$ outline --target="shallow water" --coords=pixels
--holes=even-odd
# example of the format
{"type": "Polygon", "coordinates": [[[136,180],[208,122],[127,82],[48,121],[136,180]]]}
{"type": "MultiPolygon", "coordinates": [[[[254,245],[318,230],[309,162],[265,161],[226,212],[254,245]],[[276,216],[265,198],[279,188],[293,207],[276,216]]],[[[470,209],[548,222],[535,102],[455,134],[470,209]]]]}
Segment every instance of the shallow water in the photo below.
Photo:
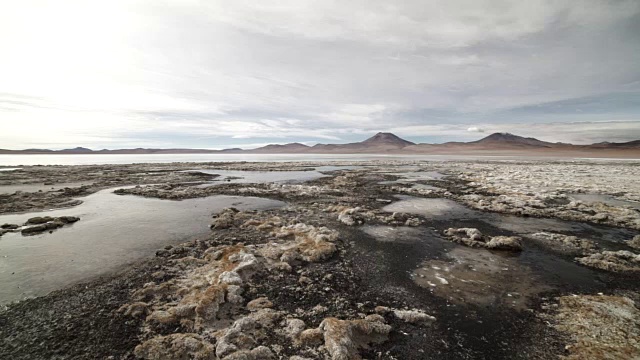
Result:
{"type": "Polygon", "coordinates": [[[85,279],[119,269],[123,265],[152,254],[161,247],[186,241],[196,236],[207,234],[212,214],[231,206],[243,210],[275,208],[285,206],[284,202],[261,198],[230,196],[215,196],[177,201],[115,195],[112,188],[81,198],[85,203],[73,208],[42,212],[0,216],[0,224],[9,223],[22,224],[32,216],[78,216],[82,219],[75,224],[58,229],[53,232],[30,236],[23,236],[18,233],[8,233],[0,238],[0,304],[28,297],[42,295],[85,279]]]}
{"type": "Polygon", "coordinates": [[[423,228],[376,226],[367,225],[361,228],[362,232],[373,238],[375,243],[360,237],[359,245],[365,248],[370,257],[376,257],[375,266],[379,268],[384,280],[380,279],[381,284],[398,291],[397,286],[403,286],[408,291],[430,293],[447,301],[458,304],[488,307],[500,305],[519,310],[525,309],[530,301],[544,292],[552,290],[587,289],[600,291],[604,285],[593,270],[579,265],[567,259],[534,247],[527,247],[521,252],[491,251],[479,248],[471,248],[450,242],[439,235],[436,231],[423,228]]]}
{"type": "Polygon", "coordinates": [[[614,161],[637,162],[638,159],[579,158],[562,156],[557,157],[497,156],[461,155],[399,155],[377,154],[111,154],[96,154],[90,155],[86,154],[46,155],[41,154],[23,155],[17,155],[1,154],[0,159],[0,165],[5,166],[52,165],[88,165],[111,164],[158,163],[185,162],[235,162],[240,161],[263,162],[319,161],[364,161],[371,160],[442,161],[491,160],[504,160],[508,161],[527,160],[573,160],[577,159],[598,162],[609,162],[614,161]]]}
{"type": "Polygon", "coordinates": [[[66,187],[77,187],[85,185],[91,185],[93,182],[70,182],[66,183],[60,183],[50,184],[46,185],[42,183],[34,184],[22,184],[4,185],[0,185],[0,194],[9,194],[13,193],[17,191],[29,192],[48,191],[54,191],[62,189],[66,187]]]}
{"type": "Polygon", "coordinates": [[[610,195],[598,194],[569,194],[570,197],[576,200],[580,200],[584,203],[593,203],[598,202],[606,204],[611,206],[618,207],[628,207],[640,210],[640,203],[629,201],[617,199],[610,195]]]}
{"type": "Polygon", "coordinates": [[[439,181],[449,175],[444,174],[434,171],[412,171],[408,172],[396,172],[389,173],[387,174],[397,176],[400,178],[394,182],[405,183],[411,183],[419,181],[439,181]]]}
{"type": "Polygon", "coordinates": [[[312,180],[328,176],[316,171],[249,171],[227,170],[192,170],[192,172],[196,172],[215,175],[221,175],[218,177],[201,186],[205,187],[222,183],[298,183],[312,180]]]}
{"type": "Polygon", "coordinates": [[[620,249],[618,245],[632,238],[637,232],[620,228],[607,227],[575,222],[546,218],[523,217],[478,211],[467,207],[452,200],[440,198],[421,198],[403,195],[398,195],[400,200],[386,206],[382,210],[389,212],[402,212],[424,216],[428,219],[436,221],[459,221],[461,224],[453,224],[457,227],[465,227],[465,223],[469,221],[480,221],[492,226],[521,235],[525,235],[540,232],[557,232],[581,236],[595,241],[598,245],[615,249],[620,249]]]}

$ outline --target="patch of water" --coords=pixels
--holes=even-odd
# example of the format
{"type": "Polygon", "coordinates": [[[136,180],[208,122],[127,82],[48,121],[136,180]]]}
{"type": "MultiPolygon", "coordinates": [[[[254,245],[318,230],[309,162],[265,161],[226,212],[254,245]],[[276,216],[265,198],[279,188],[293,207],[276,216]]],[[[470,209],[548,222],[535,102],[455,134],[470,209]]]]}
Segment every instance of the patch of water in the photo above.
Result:
{"type": "Polygon", "coordinates": [[[467,247],[450,242],[439,235],[437,231],[420,227],[416,228],[366,225],[360,228],[368,237],[361,238],[359,244],[374,264],[368,275],[382,277],[378,280],[383,287],[398,291],[398,285],[411,289],[412,285],[429,292],[451,303],[486,307],[501,305],[520,310],[525,309],[529,301],[544,292],[557,289],[580,288],[600,291],[603,285],[598,279],[594,271],[574,263],[570,260],[540,250],[534,247],[525,247],[524,251],[518,253],[495,251],[467,247]],[[376,241],[363,241],[371,237],[376,241]]]}
{"type": "Polygon", "coordinates": [[[191,170],[191,171],[214,175],[216,174],[221,176],[206,184],[200,185],[205,187],[215,185],[222,183],[298,183],[312,180],[328,176],[316,171],[247,171],[225,170],[191,170]]]}
{"type": "Polygon", "coordinates": [[[94,276],[105,274],[133,261],[152,254],[161,247],[186,241],[196,236],[207,234],[212,214],[231,206],[243,210],[275,208],[285,206],[284,202],[261,198],[230,196],[215,196],[177,201],[155,199],[132,196],[119,196],[112,193],[114,189],[107,189],[83,198],[84,203],[74,208],[34,213],[6,215],[0,216],[0,224],[8,223],[21,224],[32,216],[78,216],[82,219],[74,224],[49,233],[32,236],[23,236],[18,233],[8,233],[0,238],[0,303],[5,303],[29,296],[38,296],[94,276]]]}
{"type": "Polygon", "coordinates": [[[573,199],[581,201],[585,203],[593,203],[598,202],[615,207],[629,207],[635,209],[640,210],[640,203],[636,202],[617,199],[611,195],[597,194],[577,194],[567,194],[573,199]]]}
{"type": "Polygon", "coordinates": [[[396,197],[400,200],[386,206],[381,210],[388,212],[401,212],[424,216],[428,218],[458,218],[473,217],[477,216],[477,212],[451,200],[440,198],[421,198],[405,195],[397,195],[396,197]]]}
{"type": "Polygon", "coordinates": [[[353,170],[365,167],[361,165],[342,166],[328,165],[324,165],[326,166],[322,166],[310,167],[313,169],[318,172],[328,172],[342,170],[353,170]]]}
{"type": "Polygon", "coordinates": [[[62,183],[48,184],[46,185],[41,183],[37,184],[20,184],[4,185],[0,185],[0,194],[9,194],[13,193],[17,191],[29,192],[48,191],[56,191],[68,187],[79,187],[85,185],[91,185],[93,182],[69,182],[67,183],[62,183]]]}
{"type": "Polygon", "coordinates": [[[448,175],[443,174],[435,171],[418,171],[414,172],[410,172],[390,173],[388,174],[401,177],[403,181],[411,182],[420,181],[430,180],[435,181],[441,180],[448,175]]]}
{"type": "Polygon", "coordinates": [[[4,172],[11,171],[21,170],[23,168],[0,168],[0,172],[4,172]]]}
{"type": "Polygon", "coordinates": [[[381,242],[402,243],[413,243],[419,241],[421,236],[424,232],[424,230],[410,227],[385,226],[369,225],[365,225],[360,228],[366,233],[381,242]]]}
{"type": "Polygon", "coordinates": [[[626,240],[633,238],[636,232],[627,229],[607,227],[548,218],[523,217],[478,211],[467,207],[452,200],[440,198],[420,198],[398,194],[397,198],[401,200],[385,206],[382,210],[389,212],[402,212],[419,215],[435,221],[453,222],[455,227],[465,227],[465,222],[472,221],[480,221],[498,228],[521,235],[525,235],[540,232],[557,232],[579,236],[596,241],[598,245],[615,250],[626,240]],[[455,224],[456,220],[460,224],[455,224]]]}
{"type": "Polygon", "coordinates": [[[546,284],[527,267],[522,265],[512,254],[486,251],[487,250],[458,246],[447,253],[444,260],[428,260],[421,264],[412,275],[417,285],[428,289],[437,296],[445,298],[455,303],[480,305],[485,306],[497,304],[501,304],[520,309],[526,308],[527,300],[532,296],[553,288],[546,284]]]}

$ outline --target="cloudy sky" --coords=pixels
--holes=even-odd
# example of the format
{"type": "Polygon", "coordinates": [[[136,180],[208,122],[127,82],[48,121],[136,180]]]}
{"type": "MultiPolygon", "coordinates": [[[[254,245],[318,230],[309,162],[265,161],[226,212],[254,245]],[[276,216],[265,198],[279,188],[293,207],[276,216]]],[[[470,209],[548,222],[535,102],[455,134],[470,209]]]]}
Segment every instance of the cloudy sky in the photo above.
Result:
{"type": "Polygon", "coordinates": [[[307,143],[360,141],[378,131],[390,131],[416,142],[437,142],[478,139],[492,132],[505,131],[551,141],[584,142],[640,140],[640,1],[479,1],[420,1],[328,0],[254,1],[175,0],[43,1],[0,1],[0,148],[13,148],[85,146],[95,148],[152,147],[185,147],[200,148],[253,147],[268,143],[303,142],[307,143]]]}

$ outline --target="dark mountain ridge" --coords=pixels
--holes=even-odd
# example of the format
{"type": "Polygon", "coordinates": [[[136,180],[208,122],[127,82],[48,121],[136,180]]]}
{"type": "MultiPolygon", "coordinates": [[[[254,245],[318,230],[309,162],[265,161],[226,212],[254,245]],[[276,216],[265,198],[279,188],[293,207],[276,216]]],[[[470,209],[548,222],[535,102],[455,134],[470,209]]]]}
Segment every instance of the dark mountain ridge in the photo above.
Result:
{"type": "Polygon", "coordinates": [[[245,150],[238,148],[220,150],[198,149],[160,149],[138,148],[134,149],[100,150],[95,151],[84,147],[60,150],[38,149],[14,150],[0,150],[0,154],[189,154],[246,153],[323,153],[344,154],[357,153],[382,154],[386,153],[401,154],[435,154],[458,153],[464,152],[481,154],[490,152],[505,153],[518,153],[535,151],[549,153],[555,151],[591,152],[604,151],[630,151],[640,153],[640,140],[621,143],[603,142],[587,145],[576,145],[564,143],[554,143],[543,141],[530,137],[524,137],[508,133],[494,133],[479,140],[468,142],[451,142],[439,144],[417,144],[387,132],[380,132],[361,142],[341,144],[317,144],[311,147],[300,143],[272,144],[257,148],[245,150]]]}

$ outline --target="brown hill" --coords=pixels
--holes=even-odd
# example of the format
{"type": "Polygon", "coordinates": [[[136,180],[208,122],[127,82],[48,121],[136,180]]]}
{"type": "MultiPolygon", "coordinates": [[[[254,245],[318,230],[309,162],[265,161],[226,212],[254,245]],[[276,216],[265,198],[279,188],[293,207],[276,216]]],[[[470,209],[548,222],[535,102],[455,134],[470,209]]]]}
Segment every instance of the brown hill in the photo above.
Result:
{"type": "Polygon", "coordinates": [[[232,153],[281,153],[300,154],[304,153],[347,154],[363,153],[368,154],[436,154],[485,155],[553,155],[590,157],[594,156],[609,157],[640,157],[640,140],[621,143],[604,142],[588,145],[575,145],[563,143],[553,143],[507,133],[495,133],[477,141],[465,142],[449,142],[441,144],[418,144],[408,141],[388,132],[381,132],[361,142],[342,144],[320,144],[309,146],[299,143],[291,143],[282,145],[274,144],[250,150],[245,150],[237,148],[221,150],[195,149],[151,149],[141,148],[133,149],[101,150],[95,151],[81,147],[56,151],[45,149],[7,150],[0,150],[0,154],[185,154],[192,153],[209,154],[232,153]]]}

